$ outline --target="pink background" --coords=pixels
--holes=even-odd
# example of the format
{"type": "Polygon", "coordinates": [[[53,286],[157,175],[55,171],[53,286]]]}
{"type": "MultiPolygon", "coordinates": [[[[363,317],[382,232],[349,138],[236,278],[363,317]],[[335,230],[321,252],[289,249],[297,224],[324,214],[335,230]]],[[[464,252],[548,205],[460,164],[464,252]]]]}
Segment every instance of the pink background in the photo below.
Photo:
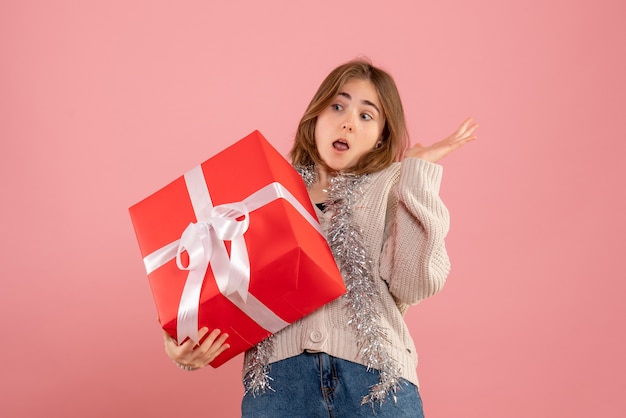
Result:
{"type": "Polygon", "coordinates": [[[620,0],[464,1],[265,1],[261,2],[25,0],[0,2],[1,253],[0,327],[2,331],[0,392],[3,417],[239,416],[241,356],[220,368],[184,374],[165,356],[155,310],[127,208],[204,159],[257,128],[285,155],[301,114],[322,78],[337,64],[364,54],[394,75],[403,96],[413,141],[428,143],[446,136],[468,115],[480,122],[479,140],[446,159],[442,194],[453,216],[448,248],[454,266],[445,290],[406,315],[420,354],[419,372],[427,417],[623,417],[626,376],[624,238],[626,227],[624,114],[626,98],[625,3],[620,0]]]}

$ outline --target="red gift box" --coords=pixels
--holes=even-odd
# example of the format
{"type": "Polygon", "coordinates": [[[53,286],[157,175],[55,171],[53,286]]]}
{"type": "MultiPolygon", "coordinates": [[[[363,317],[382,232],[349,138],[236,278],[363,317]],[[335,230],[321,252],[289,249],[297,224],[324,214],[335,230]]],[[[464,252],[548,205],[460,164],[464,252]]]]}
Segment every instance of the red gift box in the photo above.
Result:
{"type": "Polygon", "coordinates": [[[219,153],[129,209],[162,328],[179,341],[190,338],[197,342],[197,330],[202,327],[217,328],[229,334],[230,347],[210,364],[217,367],[293,322],[345,293],[345,286],[329,247],[322,233],[306,188],[299,174],[266,140],[260,132],[256,131],[219,153]]]}

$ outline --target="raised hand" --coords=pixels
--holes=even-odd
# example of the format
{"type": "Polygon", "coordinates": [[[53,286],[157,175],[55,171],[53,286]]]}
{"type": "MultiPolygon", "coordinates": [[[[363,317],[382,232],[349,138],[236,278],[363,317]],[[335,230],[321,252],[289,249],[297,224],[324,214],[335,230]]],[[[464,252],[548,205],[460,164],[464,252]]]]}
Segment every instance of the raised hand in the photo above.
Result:
{"type": "Polygon", "coordinates": [[[418,143],[406,151],[405,158],[409,158],[411,157],[423,159],[432,162],[436,162],[467,143],[476,139],[474,132],[478,125],[474,122],[472,118],[467,118],[455,132],[446,138],[429,146],[425,146],[418,143]]]}

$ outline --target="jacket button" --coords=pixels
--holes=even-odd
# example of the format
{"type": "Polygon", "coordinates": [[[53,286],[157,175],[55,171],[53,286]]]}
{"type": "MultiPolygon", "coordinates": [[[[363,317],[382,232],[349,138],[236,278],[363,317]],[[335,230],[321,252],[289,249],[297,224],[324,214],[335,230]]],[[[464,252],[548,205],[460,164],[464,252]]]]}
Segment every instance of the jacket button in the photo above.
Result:
{"type": "Polygon", "coordinates": [[[314,342],[320,342],[323,338],[323,336],[321,332],[319,331],[312,331],[310,335],[310,339],[314,342]]]}

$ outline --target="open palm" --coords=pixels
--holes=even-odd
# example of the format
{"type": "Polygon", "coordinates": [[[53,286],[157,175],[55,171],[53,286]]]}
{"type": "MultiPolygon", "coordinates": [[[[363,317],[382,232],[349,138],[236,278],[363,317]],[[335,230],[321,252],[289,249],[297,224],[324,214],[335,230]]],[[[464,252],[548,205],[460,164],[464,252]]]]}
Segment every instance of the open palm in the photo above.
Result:
{"type": "Polygon", "coordinates": [[[472,118],[467,118],[456,131],[446,138],[429,146],[425,146],[418,143],[406,151],[405,158],[410,158],[410,157],[423,159],[432,162],[436,162],[457,149],[476,138],[474,132],[478,125],[474,122],[472,118]]]}

